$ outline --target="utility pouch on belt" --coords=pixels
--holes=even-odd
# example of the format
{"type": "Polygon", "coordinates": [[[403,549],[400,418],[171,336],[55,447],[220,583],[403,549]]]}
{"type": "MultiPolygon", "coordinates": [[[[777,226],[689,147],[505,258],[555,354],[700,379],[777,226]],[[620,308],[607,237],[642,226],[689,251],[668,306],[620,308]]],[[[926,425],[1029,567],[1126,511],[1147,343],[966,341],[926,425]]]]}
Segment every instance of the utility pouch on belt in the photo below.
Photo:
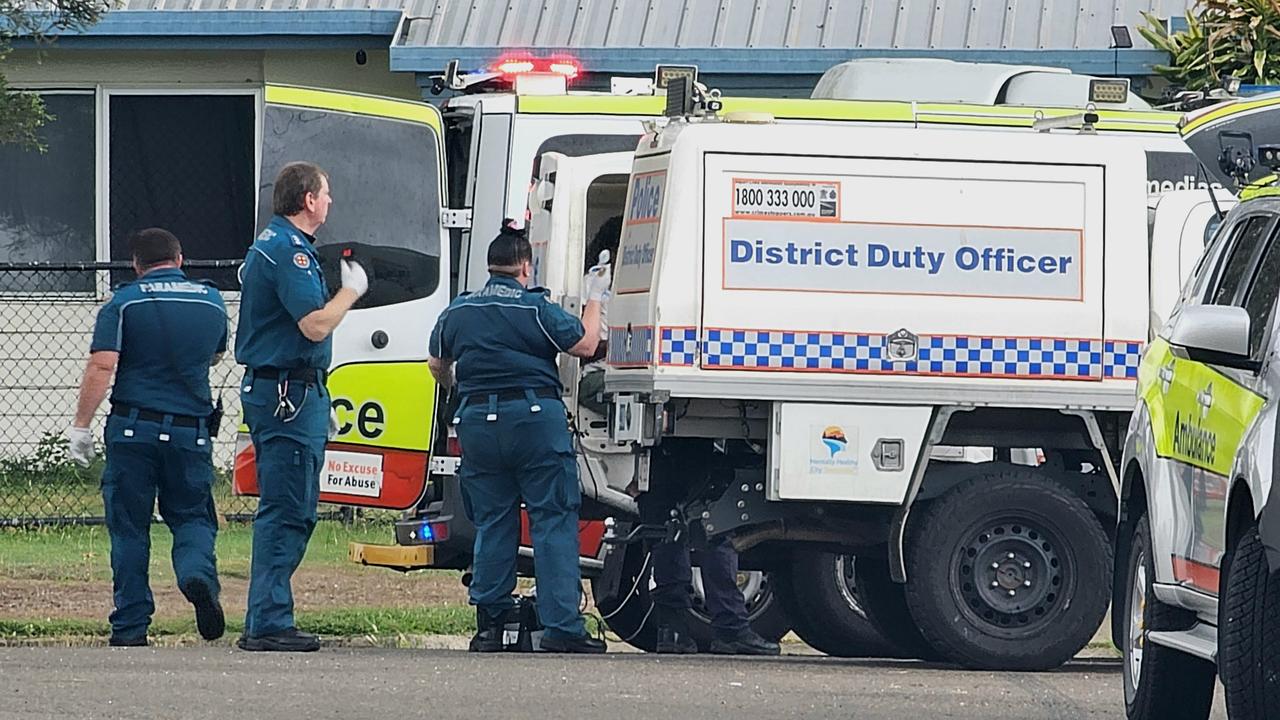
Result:
{"type": "Polygon", "coordinates": [[[218,397],[215,405],[208,417],[207,424],[210,438],[216,438],[219,432],[220,426],[224,416],[224,408],[222,398],[218,397]]]}

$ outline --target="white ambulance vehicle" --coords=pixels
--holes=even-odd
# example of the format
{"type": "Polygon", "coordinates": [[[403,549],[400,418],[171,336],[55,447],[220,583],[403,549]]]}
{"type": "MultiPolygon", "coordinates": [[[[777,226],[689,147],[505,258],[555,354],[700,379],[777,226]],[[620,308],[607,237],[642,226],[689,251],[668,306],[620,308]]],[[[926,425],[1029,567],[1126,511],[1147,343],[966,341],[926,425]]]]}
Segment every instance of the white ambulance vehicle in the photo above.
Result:
{"type": "MultiPolygon", "coordinates": [[[[1107,608],[1117,493],[1116,465],[1133,400],[1137,363],[1151,326],[1151,275],[1177,271],[1178,257],[1162,265],[1149,246],[1147,158],[1138,143],[1100,135],[739,122],[728,113],[717,119],[678,119],[641,139],[632,172],[609,319],[609,356],[605,385],[611,438],[634,452],[630,476],[608,481],[644,492],[655,483],[680,483],[688,488],[684,518],[709,535],[725,535],[755,563],[783,562],[797,548],[837,549],[886,566],[899,592],[877,591],[866,613],[889,614],[904,602],[919,640],[936,656],[972,667],[1043,670],[1065,662],[1091,639],[1107,608]],[[652,475],[654,448],[670,443],[705,460],[676,477],[652,475]],[[991,446],[997,459],[983,463],[930,463],[935,446],[991,446]],[[1041,448],[1047,461],[1033,467],[1006,460],[1018,448],[1041,448]],[[732,467],[730,482],[706,482],[713,468],[732,467]]],[[[624,572],[617,592],[596,598],[606,611],[629,601],[630,576],[624,572]]],[[[616,553],[628,567],[638,567],[629,548],[616,553]]],[[[1202,244],[1203,228],[1186,235],[1202,244]]]]}

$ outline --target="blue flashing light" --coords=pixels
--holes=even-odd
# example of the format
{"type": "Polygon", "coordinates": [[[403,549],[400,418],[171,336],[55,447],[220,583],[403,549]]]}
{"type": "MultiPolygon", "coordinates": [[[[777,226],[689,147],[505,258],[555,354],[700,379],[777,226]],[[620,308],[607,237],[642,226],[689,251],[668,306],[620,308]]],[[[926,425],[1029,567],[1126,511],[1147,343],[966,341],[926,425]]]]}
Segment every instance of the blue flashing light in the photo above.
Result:
{"type": "Polygon", "coordinates": [[[424,543],[429,543],[435,541],[434,531],[429,522],[425,522],[420,525],[418,532],[419,540],[424,543]]]}

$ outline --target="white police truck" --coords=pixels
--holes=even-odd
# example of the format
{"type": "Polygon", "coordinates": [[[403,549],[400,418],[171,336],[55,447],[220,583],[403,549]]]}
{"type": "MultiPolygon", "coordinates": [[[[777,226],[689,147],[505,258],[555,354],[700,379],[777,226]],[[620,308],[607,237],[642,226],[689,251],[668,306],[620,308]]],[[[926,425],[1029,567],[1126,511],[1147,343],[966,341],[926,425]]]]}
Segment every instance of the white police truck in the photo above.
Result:
{"type": "MultiPolygon", "coordinates": [[[[1149,245],[1160,207],[1147,197],[1147,157],[1133,141],[1083,132],[1069,134],[775,123],[760,113],[689,118],[679,109],[671,123],[642,137],[632,170],[609,322],[609,436],[632,451],[630,471],[607,481],[642,494],[654,483],[679,482],[688,488],[681,518],[710,536],[727,535],[749,565],[790,574],[793,603],[814,601],[803,589],[831,583],[798,571],[809,553],[855,554],[858,596],[867,615],[898,646],[972,667],[1034,670],[1056,667],[1082,648],[1097,630],[1107,607],[1118,492],[1117,464],[1130,411],[1140,353],[1166,300],[1153,301],[1151,278],[1180,273],[1180,253],[1165,252],[1169,243],[1203,245],[1204,229],[1185,222],[1203,203],[1173,203],[1187,232],[1170,234],[1157,256],[1149,245]],[[674,444],[702,459],[677,478],[653,477],[651,455],[659,444],[674,444]],[[992,447],[990,462],[958,463],[931,460],[938,447],[992,447]],[[1011,463],[1016,450],[1040,449],[1032,465],[1011,463]]],[[[622,544],[607,560],[595,600],[609,614],[642,595],[643,550],[622,544]]]]}

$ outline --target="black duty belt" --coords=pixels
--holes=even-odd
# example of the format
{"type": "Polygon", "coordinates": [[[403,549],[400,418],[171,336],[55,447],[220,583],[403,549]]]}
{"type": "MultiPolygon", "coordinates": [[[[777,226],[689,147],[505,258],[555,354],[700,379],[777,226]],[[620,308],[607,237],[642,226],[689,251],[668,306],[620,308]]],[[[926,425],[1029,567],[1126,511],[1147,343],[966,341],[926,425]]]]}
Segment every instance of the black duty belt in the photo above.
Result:
{"type": "Polygon", "coordinates": [[[250,368],[254,378],[259,378],[271,380],[286,379],[291,382],[298,382],[310,384],[325,384],[327,374],[326,370],[315,368],[281,368],[263,367],[261,368],[250,368]]]}
{"type": "MultiPolygon", "coordinates": [[[[491,395],[496,395],[499,402],[526,399],[527,390],[519,389],[509,389],[492,392],[474,392],[464,397],[464,403],[471,404],[486,402],[491,395]]],[[[560,399],[561,395],[558,390],[550,388],[532,389],[533,395],[538,398],[547,399],[560,399]]]]}
{"type": "Polygon", "coordinates": [[[198,428],[202,418],[191,416],[157,412],[120,404],[113,404],[110,411],[111,416],[128,417],[136,413],[136,419],[150,422],[163,423],[166,417],[172,417],[172,426],[198,428]]]}

